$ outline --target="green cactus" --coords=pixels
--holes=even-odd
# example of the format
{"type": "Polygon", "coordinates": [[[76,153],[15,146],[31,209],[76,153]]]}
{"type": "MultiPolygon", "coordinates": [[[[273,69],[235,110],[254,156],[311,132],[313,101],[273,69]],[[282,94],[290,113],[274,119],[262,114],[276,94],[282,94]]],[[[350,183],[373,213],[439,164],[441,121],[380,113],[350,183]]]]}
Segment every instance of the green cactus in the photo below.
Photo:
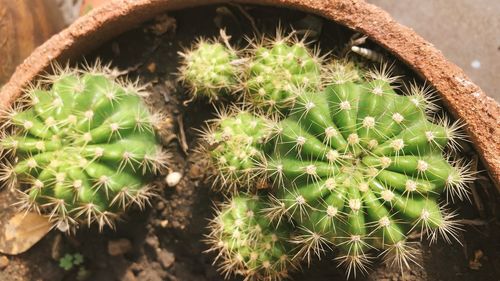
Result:
{"type": "Polygon", "coordinates": [[[233,93],[238,84],[238,69],[236,65],[238,57],[236,51],[219,42],[200,39],[193,49],[178,53],[182,56],[181,65],[179,68],[179,77],[182,82],[188,86],[194,99],[200,96],[207,97],[210,102],[217,101],[222,96],[233,93]]]}
{"type": "Polygon", "coordinates": [[[296,104],[288,117],[279,122],[274,151],[268,155],[267,171],[280,180],[275,197],[276,204],[270,209],[269,216],[273,218],[285,217],[302,229],[302,248],[305,257],[310,258],[311,252],[319,256],[329,244],[337,246],[340,252],[339,261],[346,265],[349,272],[364,271],[370,259],[369,249],[380,249],[387,259],[401,267],[407,265],[413,256],[413,249],[406,241],[406,236],[417,227],[433,241],[440,235],[446,239],[456,238],[458,227],[452,219],[455,215],[446,211],[438,203],[438,195],[444,192],[450,197],[462,199],[468,196],[467,183],[472,179],[466,167],[449,162],[442,154],[449,143],[456,145],[457,125],[435,124],[429,121],[425,113],[436,106],[428,103],[427,92],[413,85],[407,96],[397,95],[392,85],[395,81],[383,70],[364,73],[360,78],[353,74],[349,80],[344,77],[317,93],[302,92],[303,103],[296,104]]]}
{"type": "Polygon", "coordinates": [[[166,167],[168,155],[162,148],[155,135],[155,124],[158,120],[158,114],[153,114],[142,101],[141,89],[132,83],[113,81],[108,68],[96,67],[87,71],[60,69],[47,79],[51,87],[47,89],[41,86],[34,87],[28,91],[25,104],[6,111],[3,115],[4,136],[0,139],[0,146],[12,161],[3,164],[0,178],[10,186],[18,188],[23,198],[21,204],[24,209],[37,211],[50,217],[60,229],[72,229],[82,223],[90,224],[95,221],[101,228],[108,224],[112,226],[114,219],[131,205],[144,207],[152,194],[152,177],[166,167]]]}
{"type": "MultiPolygon", "coordinates": [[[[435,105],[428,102],[426,91],[413,85],[406,96],[396,94],[392,85],[393,79],[383,72],[363,72],[355,70],[358,75],[347,73],[351,78],[327,87],[321,92],[302,92],[286,118],[276,122],[244,111],[222,116],[210,132],[216,141],[210,151],[214,162],[230,153],[233,172],[248,171],[244,181],[233,181],[233,189],[246,189],[261,178],[270,180],[275,188],[270,205],[265,210],[268,218],[274,222],[294,224],[297,232],[289,242],[298,246],[298,256],[310,262],[313,256],[322,256],[323,252],[335,246],[340,250],[339,262],[347,267],[349,274],[365,271],[370,259],[370,250],[379,249],[388,261],[402,267],[408,265],[413,258],[415,249],[406,241],[407,234],[417,228],[433,241],[440,236],[449,241],[455,237],[459,228],[453,220],[454,214],[447,211],[438,202],[439,194],[445,193],[448,199],[468,197],[467,183],[473,180],[466,165],[448,160],[443,154],[447,146],[456,150],[459,126],[442,121],[437,124],[428,121],[426,112],[435,110],[435,105]],[[261,125],[249,126],[249,120],[261,125]],[[251,149],[252,153],[237,153],[251,149]],[[251,126],[260,129],[250,131],[251,126]],[[246,138],[252,141],[240,141],[246,138]]],[[[229,169],[218,167],[219,176],[227,180],[229,169]]]]}
{"type": "Polygon", "coordinates": [[[247,187],[249,190],[253,189],[264,182],[259,180],[263,176],[262,171],[262,164],[265,159],[263,151],[267,141],[270,137],[273,130],[274,122],[250,112],[236,108],[234,108],[219,114],[218,118],[214,119],[203,134],[203,138],[207,143],[209,147],[207,153],[211,162],[218,172],[214,181],[213,188],[224,193],[237,191],[243,187],[247,187]]]}
{"type": "Polygon", "coordinates": [[[460,131],[461,123],[452,123],[437,113],[439,109],[432,97],[429,87],[419,87],[415,83],[400,91],[396,85],[400,78],[390,75],[391,70],[385,63],[377,70],[369,71],[364,67],[347,59],[335,60],[323,67],[320,57],[305,47],[303,43],[278,36],[272,40],[264,39],[262,43],[253,43],[254,48],[245,59],[250,62],[246,67],[242,67],[242,88],[246,91],[244,105],[252,104],[254,112],[234,109],[212,121],[203,136],[209,145],[205,148],[217,171],[216,190],[256,192],[254,187],[272,187],[261,199],[267,205],[262,210],[271,224],[286,227],[291,231],[289,243],[295,246],[294,260],[304,260],[310,263],[314,256],[321,257],[323,253],[335,247],[340,255],[336,259],[347,268],[348,274],[366,271],[371,259],[371,253],[378,250],[387,261],[402,268],[414,260],[415,250],[407,240],[409,233],[417,229],[432,242],[441,237],[450,242],[460,229],[454,218],[456,214],[445,209],[446,202],[469,197],[468,183],[474,178],[465,162],[453,160],[449,153],[459,149],[458,141],[465,137],[460,131]]]}
{"type": "Polygon", "coordinates": [[[321,82],[321,63],[322,59],[316,52],[312,52],[308,49],[303,41],[295,39],[291,36],[285,37],[278,30],[276,39],[263,39],[261,43],[255,44],[250,54],[248,66],[245,70],[244,79],[244,87],[247,93],[246,99],[255,106],[269,108],[268,112],[272,114],[281,113],[295,103],[297,97],[297,93],[303,90],[309,90],[314,91],[320,88],[321,82]]]}
{"type": "Polygon", "coordinates": [[[264,207],[262,198],[240,194],[232,198],[229,202],[225,202],[218,210],[215,218],[211,220],[210,225],[211,232],[207,237],[207,241],[210,246],[209,252],[213,251],[217,253],[216,262],[219,261],[219,268],[226,278],[233,275],[242,275],[247,280],[264,280],[269,281],[280,280],[288,276],[291,270],[296,269],[291,255],[292,251],[291,245],[288,241],[290,232],[285,226],[275,227],[269,224],[272,223],[261,214],[264,207]]]}

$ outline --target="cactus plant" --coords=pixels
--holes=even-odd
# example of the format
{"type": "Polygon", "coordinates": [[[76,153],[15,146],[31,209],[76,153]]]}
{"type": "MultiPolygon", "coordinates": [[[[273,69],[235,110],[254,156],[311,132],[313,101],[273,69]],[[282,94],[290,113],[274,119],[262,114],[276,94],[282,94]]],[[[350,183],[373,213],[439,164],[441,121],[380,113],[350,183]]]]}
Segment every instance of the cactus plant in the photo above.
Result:
{"type": "Polygon", "coordinates": [[[244,81],[243,86],[246,92],[246,100],[255,106],[269,108],[268,113],[274,114],[281,113],[295,103],[297,96],[298,90],[309,90],[314,91],[320,88],[321,82],[321,63],[323,58],[319,56],[317,51],[313,52],[308,48],[303,40],[298,40],[294,35],[284,36],[281,31],[277,31],[276,38],[270,39],[265,37],[258,43],[253,43],[248,59],[249,63],[244,71],[244,81]]]}
{"type": "Polygon", "coordinates": [[[274,122],[247,110],[243,110],[235,107],[228,110],[221,111],[217,118],[214,119],[203,133],[203,139],[207,142],[209,149],[202,149],[206,152],[214,167],[217,169],[216,178],[213,182],[214,189],[227,193],[231,193],[247,187],[247,191],[257,188],[259,184],[264,184],[264,182],[258,179],[262,178],[262,164],[265,159],[263,151],[267,141],[270,138],[274,124],[274,122]]]}
{"type": "Polygon", "coordinates": [[[222,43],[217,40],[211,40],[199,39],[198,43],[191,49],[179,53],[183,59],[179,68],[179,77],[182,82],[189,87],[190,91],[194,98],[201,96],[208,98],[212,102],[217,100],[222,96],[232,93],[235,88],[238,84],[238,69],[236,65],[238,57],[235,50],[222,43]]]}
{"type": "Polygon", "coordinates": [[[181,53],[181,66],[179,70],[179,79],[185,83],[194,96],[207,96],[210,101],[217,100],[222,96],[241,90],[245,92],[245,102],[255,106],[268,108],[268,114],[280,113],[288,108],[295,102],[297,89],[303,89],[318,90],[321,84],[321,70],[323,57],[319,56],[317,51],[311,51],[303,40],[298,40],[294,35],[284,36],[281,31],[277,31],[275,39],[264,37],[259,43],[251,42],[250,47],[245,52],[237,51],[230,46],[224,32],[221,31],[221,40],[212,40],[200,39],[193,48],[181,53]],[[246,53],[249,55],[237,57],[242,53],[246,53]],[[224,41],[224,45],[217,41],[224,41]]]}
{"type": "Polygon", "coordinates": [[[246,59],[252,62],[243,70],[242,87],[246,89],[246,98],[254,107],[253,111],[234,109],[213,121],[203,136],[209,143],[208,154],[217,170],[218,179],[214,186],[230,191],[247,190],[264,181],[272,187],[263,200],[266,205],[263,211],[272,224],[287,227],[293,231],[288,242],[296,246],[295,258],[309,263],[314,256],[321,257],[325,251],[337,247],[339,264],[345,265],[349,274],[365,271],[371,260],[371,253],[377,250],[390,263],[402,268],[414,260],[415,250],[407,240],[409,233],[416,230],[432,242],[441,237],[450,242],[460,228],[453,218],[457,215],[445,207],[448,201],[469,198],[468,184],[474,178],[464,161],[456,161],[449,155],[459,149],[458,141],[465,137],[460,131],[460,123],[452,123],[440,114],[429,87],[411,83],[403,90],[398,90],[399,77],[392,76],[390,67],[382,63],[379,69],[371,70],[348,59],[336,60],[322,67],[319,59],[301,43],[292,44],[279,38],[273,42],[254,44],[254,50],[246,59]],[[228,182],[231,188],[224,188],[228,182]],[[265,114],[256,114],[260,110],[265,114]]]}
{"type": "Polygon", "coordinates": [[[324,244],[338,245],[340,255],[338,259],[351,271],[365,270],[365,266],[369,261],[369,249],[380,249],[386,258],[402,267],[412,259],[412,249],[405,240],[409,232],[418,227],[434,241],[439,234],[448,240],[456,236],[458,228],[452,219],[454,215],[438,205],[438,195],[445,191],[449,196],[462,198],[467,196],[466,184],[470,178],[463,167],[455,167],[441,154],[449,140],[455,138],[455,127],[439,125],[428,121],[424,112],[428,109],[424,93],[412,87],[412,95],[400,96],[395,93],[388,77],[377,73],[370,80],[350,81],[332,85],[323,92],[310,95],[308,103],[294,108],[292,114],[281,122],[275,151],[269,156],[268,171],[277,175],[280,183],[274,206],[268,214],[272,217],[286,217],[305,231],[301,242],[304,255],[309,258],[311,251],[319,256],[323,250],[324,244]]]}
{"type": "Polygon", "coordinates": [[[82,223],[90,224],[95,221],[101,228],[108,224],[112,226],[114,219],[131,205],[136,205],[142,208],[153,193],[152,177],[166,167],[168,156],[155,136],[155,125],[159,115],[151,112],[142,100],[142,89],[133,83],[114,80],[109,69],[105,67],[96,66],[85,71],[59,67],[54,74],[45,79],[50,88],[42,85],[35,86],[28,90],[23,103],[5,111],[3,115],[3,136],[0,141],[1,148],[11,161],[2,164],[1,179],[10,186],[17,188],[22,196],[21,204],[24,209],[37,211],[50,217],[60,229],[72,229],[82,223]]]}
{"type": "Polygon", "coordinates": [[[288,240],[290,233],[286,226],[273,227],[269,220],[263,216],[262,211],[264,204],[262,198],[241,194],[230,199],[219,207],[216,216],[210,221],[211,232],[207,237],[207,241],[210,246],[209,252],[214,251],[218,254],[216,260],[220,265],[220,271],[227,277],[234,275],[243,275],[246,280],[264,280],[269,281],[280,280],[286,277],[295,267],[290,255],[292,247],[288,240]]]}

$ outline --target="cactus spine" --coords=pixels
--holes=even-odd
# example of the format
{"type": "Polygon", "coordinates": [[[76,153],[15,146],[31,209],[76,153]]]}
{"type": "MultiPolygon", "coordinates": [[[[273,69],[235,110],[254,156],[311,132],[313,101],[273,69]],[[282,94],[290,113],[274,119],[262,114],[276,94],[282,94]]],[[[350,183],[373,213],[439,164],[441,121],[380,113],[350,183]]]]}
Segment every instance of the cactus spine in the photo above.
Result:
{"type": "Polygon", "coordinates": [[[50,217],[62,229],[72,229],[82,223],[90,224],[96,222],[101,228],[105,225],[112,225],[118,214],[133,205],[143,208],[153,193],[151,181],[153,176],[166,167],[168,156],[155,137],[155,124],[158,120],[157,114],[153,114],[141,100],[142,90],[132,83],[114,81],[105,67],[96,66],[88,71],[58,68],[55,74],[46,79],[50,87],[34,86],[27,92],[25,103],[5,111],[3,115],[3,136],[0,143],[2,149],[12,161],[3,164],[0,175],[10,186],[18,189],[23,197],[21,204],[24,209],[37,211],[50,217]]]}

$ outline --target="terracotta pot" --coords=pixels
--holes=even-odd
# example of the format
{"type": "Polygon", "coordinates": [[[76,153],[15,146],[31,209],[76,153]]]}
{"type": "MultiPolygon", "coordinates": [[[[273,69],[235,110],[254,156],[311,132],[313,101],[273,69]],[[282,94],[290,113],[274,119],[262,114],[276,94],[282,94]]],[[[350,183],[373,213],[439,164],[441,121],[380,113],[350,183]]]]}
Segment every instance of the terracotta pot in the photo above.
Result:
{"type": "Polygon", "coordinates": [[[54,1],[38,0],[0,0],[0,85],[7,81],[17,65],[24,59],[39,45],[55,33],[64,28],[65,24],[60,14],[54,1]]]}
{"type": "MultiPolygon", "coordinates": [[[[392,53],[438,90],[444,104],[455,117],[465,121],[468,134],[496,184],[500,183],[500,105],[486,95],[478,86],[471,82],[460,68],[446,60],[443,54],[410,29],[395,22],[387,13],[376,7],[361,0],[233,0],[233,2],[284,7],[301,10],[319,15],[367,35],[374,41],[392,53]]],[[[39,74],[46,70],[53,60],[64,62],[65,60],[78,57],[117,35],[132,28],[140,23],[166,11],[187,8],[196,6],[226,2],[221,0],[115,0],[92,11],[37,49],[32,54],[23,64],[19,66],[9,82],[0,93],[0,106],[6,106],[13,102],[21,93],[23,88],[39,74]]]]}
{"type": "Polygon", "coordinates": [[[100,6],[108,2],[110,2],[110,0],[83,0],[80,10],[80,15],[83,15],[100,6]]]}

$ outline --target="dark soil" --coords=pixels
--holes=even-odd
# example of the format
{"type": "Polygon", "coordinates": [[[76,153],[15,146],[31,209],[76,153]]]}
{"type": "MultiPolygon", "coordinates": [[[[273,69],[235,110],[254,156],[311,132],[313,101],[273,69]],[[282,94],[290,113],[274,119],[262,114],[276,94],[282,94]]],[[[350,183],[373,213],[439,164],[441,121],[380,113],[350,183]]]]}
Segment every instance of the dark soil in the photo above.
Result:
{"type": "MultiPolygon", "coordinates": [[[[199,154],[193,152],[197,144],[196,129],[202,127],[203,121],[213,116],[213,108],[202,101],[195,101],[184,107],[183,103],[189,96],[176,80],[175,74],[178,62],[177,52],[190,45],[197,36],[216,36],[220,27],[226,27],[233,44],[244,45],[243,35],[255,35],[249,16],[255,20],[255,25],[260,32],[273,34],[278,22],[284,27],[293,26],[296,30],[313,29],[312,38],[320,41],[323,49],[339,54],[345,47],[354,32],[336,24],[308,17],[303,13],[279,9],[255,7],[246,7],[247,16],[236,6],[229,5],[181,11],[162,16],[112,40],[84,58],[91,62],[97,57],[126,73],[131,79],[139,78],[151,94],[149,104],[166,111],[168,116],[163,125],[162,136],[164,143],[173,153],[174,157],[170,169],[185,175],[175,187],[168,187],[160,178],[161,194],[145,212],[132,211],[117,225],[116,230],[106,230],[100,234],[96,228],[78,230],[76,236],[69,236],[53,231],[39,243],[26,253],[10,257],[8,265],[0,271],[0,280],[9,281],[63,281],[81,280],[84,272],[91,277],[86,280],[105,281],[158,281],[162,280],[181,281],[214,281],[223,279],[211,264],[213,256],[202,252],[207,249],[202,241],[207,219],[211,217],[211,200],[221,200],[220,196],[210,191],[209,167],[199,154]],[[81,253],[85,260],[84,265],[65,272],[58,265],[58,260],[67,253],[81,253]],[[125,253],[114,256],[110,255],[109,245],[118,244],[125,253]]],[[[500,280],[500,230],[498,216],[498,195],[486,173],[482,172],[473,188],[475,193],[472,201],[451,207],[459,210],[460,218],[467,219],[461,239],[462,246],[456,242],[450,245],[442,241],[430,246],[425,242],[421,242],[422,254],[417,257],[422,267],[415,266],[402,275],[398,269],[387,267],[375,260],[373,265],[374,271],[358,280],[500,280]]],[[[295,280],[345,280],[344,273],[333,260],[334,256],[328,256],[293,276],[295,280]]],[[[397,71],[413,78],[417,77],[405,67],[396,63],[397,71]]],[[[477,160],[475,152],[467,145],[463,155],[477,160]]],[[[378,46],[368,42],[366,46],[384,53],[378,46]]],[[[391,54],[383,53],[388,59],[392,59],[391,54]]]]}

